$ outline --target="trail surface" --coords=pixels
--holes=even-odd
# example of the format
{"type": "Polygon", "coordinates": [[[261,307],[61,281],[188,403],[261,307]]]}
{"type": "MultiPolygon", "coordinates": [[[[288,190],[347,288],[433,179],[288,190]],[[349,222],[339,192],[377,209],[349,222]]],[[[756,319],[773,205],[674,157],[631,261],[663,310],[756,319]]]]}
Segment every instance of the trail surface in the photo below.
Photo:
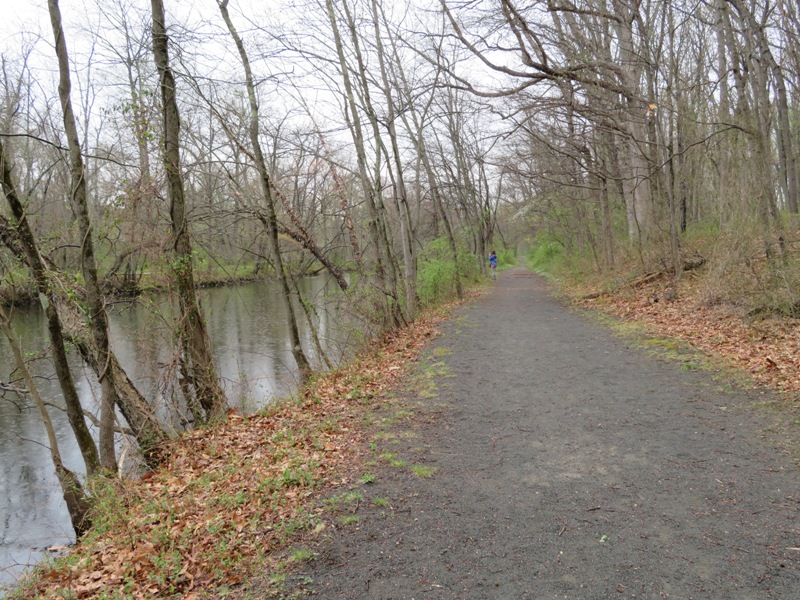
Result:
{"type": "Polygon", "coordinates": [[[520,268],[502,273],[491,294],[462,308],[433,347],[428,362],[441,361],[436,397],[416,399],[432,410],[412,435],[398,435],[389,447],[400,459],[437,469],[431,478],[419,478],[407,468],[379,467],[375,483],[361,488],[366,497],[357,508],[359,523],[331,531],[317,548],[317,558],[304,564],[288,584],[320,598],[433,599],[508,599],[711,598],[715,599],[800,598],[800,477],[793,461],[777,448],[777,437],[768,430],[773,415],[752,406],[762,393],[735,391],[708,372],[682,370],[679,362],[656,359],[567,308],[548,295],[543,279],[520,268]],[[388,499],[388,506],[375,506],[375,498],[388,499]]]}

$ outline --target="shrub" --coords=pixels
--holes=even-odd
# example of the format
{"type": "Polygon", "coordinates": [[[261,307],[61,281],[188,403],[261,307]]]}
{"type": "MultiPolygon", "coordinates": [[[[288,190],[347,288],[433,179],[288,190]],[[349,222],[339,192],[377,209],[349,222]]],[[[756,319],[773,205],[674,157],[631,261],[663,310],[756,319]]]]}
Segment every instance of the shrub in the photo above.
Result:
{"type": "Polygon", "coordinates": [[[432,259],[419,262],[417,277],[417,291],[421,304],[429,306],[444,301],[454,293],[454,280],[455,268],[452,262],[447,262],[440,259],[432,259]]]}
{"type": "Polygon", "coordinates": [[[517,263],[516,253],[511,249],[507,248],[503,248],[497,252],[498,262],[498,268],[505,268],[516,265],[517,263]]]}
{"type": "Polygon", "coordinates": [[[458,273],[463,283],[478,280],[480,273],[480,263],[478,258],[463,247],[459,247],[457,252],[456,265],[453,264],[452,250],[447,239],[442,236],[426,244],[420,253],[417,271],[417,291],[421,304],[428,306],[447,301],[456,294],[454,281],[457,267],[458,273]]]}
{"type": "Polygon", "coordinates": [[[552,238],[538,239],[541,236],[537,236],[537,240],[530,250],[527,257],[530,266],[534,269],[550,273],[554,271],[559,263],[564,259],[564,247],[562,243],[552,238]]]}

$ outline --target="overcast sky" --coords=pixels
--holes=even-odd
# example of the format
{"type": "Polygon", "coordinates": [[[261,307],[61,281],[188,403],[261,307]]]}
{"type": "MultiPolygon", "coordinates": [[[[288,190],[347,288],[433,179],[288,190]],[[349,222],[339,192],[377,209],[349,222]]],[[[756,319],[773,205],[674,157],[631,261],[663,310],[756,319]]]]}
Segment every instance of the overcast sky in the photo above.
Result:
{"type": "MultiPolygon", "coordinates": [[[[300,125],[310,125],[307,110],[314,116],[313,124],[334,136],[345,129],[338,68],[322,60],[307,60],[294,51],[275,53],[276,44],[267,33],[282,28],[288,29],[309,52],[320,54],[336,61],[323,0],[230,0],[231,15],[247,46],[262,100],[262,116],[276,123],[288,115],[300,125]]],[[[130,100],[126,71],[115,51],[124,47],[124,37],[117,26],[99,13],[98,4],[116,21],[123,13],[149,45],[150,0],[59,0],[73,73],[73,102],[81,128],[84,124],[102,131],[104,120],[112,118],[120,103],[130,100]],[[134,8],[119,10],[119,4],[134,8]]],[[[173,47],[172,64],[178,75],[179,102],[189,103],[180,109],[193,110],[192,102],[198,102],[184,73],[206,86],[205,93],[219,93],[223,102],[243,91],[241,63],[222,20],[215,0],[164,0],[173,47]]],[[[46,0],[0,0],[0,49],[13,77],[19,70],[23,49],[35,43],[28,65],[31,83],[26,91],[34,106],[57,106],[57,68],[46,0]]],[[[393,19],[400,21],[419,46],[428,42],[418,21],[432,15],[435,26],[438,3],[434,0],[418,0],[419,10],[408,10],[409,0],[383,0],[385,9],[395,13],[393,19]]],[[[406,75],[412,79],[425,76],[433,67],[409,49],[406,75]]],[[[489,130],[492,119],[487,111],[482,119],[481,128],[489,130]]],[[[364,15],[365,34],[370,35],[369,15],[364,15]]],[[[459,63],[459,69],[468,69],[469,61],[459,63]]]]}
{"type": "MultiPolygon", "coordinates": [[[[145,24],[138,29],[149,37],[150,0],[59,0],[72,68],[78,75],[73,82],[76,87],[90,64],[93,82],[99,87],[120,82],[122,75],[120,63],[108,57],[113,53],[106,47],[122,37],[97,10],[98,3],[114,15],[122,12],[114,6],[123,3],[137,8],[126,13],[135,22],[137,11],[145,24]],[[107,43],[93,47],[94,38],[98,30],[107,43]]],[[[180,50],[191,57],[191,68],[196,73],[235,77],[240,69],[238,55],[231,52],[232,45],[219,13],[215,0],[165,0],[167,23],[174,41],[185,30],[197,35],[180,39],[180,50]]],[[[34,47],[28,65],[40,89],[30,91],[38,97],[52,97],[55,93],[56,60],[53,49],[52,33],[46,0],[0,0],[0,51],[7,62],[18,62],[27,48],[34,47]]],[[[251,30],[250,17],[262,26],[276,14],[284,17],[291,12],[282,8],[288,3],[283,0],[256,2],[249,0],[231,0],[229,8],[234,22],[247,43],[255,42],[256,36],[251,30]]],[[[258,76],[267,76],[270,69],[283,69],[273,61],[259,63],[255,52],[250,56],[258,76]]],[[[173,67],[180,71],[177,60],[173,60],[173,67]]]]}

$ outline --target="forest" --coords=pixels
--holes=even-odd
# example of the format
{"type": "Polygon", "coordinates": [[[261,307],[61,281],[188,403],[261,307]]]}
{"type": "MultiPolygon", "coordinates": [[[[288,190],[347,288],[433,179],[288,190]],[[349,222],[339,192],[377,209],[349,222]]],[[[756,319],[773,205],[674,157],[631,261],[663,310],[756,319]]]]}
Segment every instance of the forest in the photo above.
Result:
{"type": "Polygon", "coordinates": [[[308,275],[325,275],[337,288],[336,302],[350,307],[367,331],[380,335],[412,324],[429,307],[463,296],[467,287],[485,277],[488,251],[496,248],[503,266],[519,260],[569,279],[595,282],[600,292],[657,276],[671,295],[679,294],[687,271],[704,270],[703,303],[740,305],[746,313],[796,316],[799,310],[798,211],[800,176],[800,11],[794,0],[438,0],[292,0],[269,2],[156,0],[52,1],[7,17],[0,84],[0,273],[0,326],[13,349],[14,379],[3,383],[3,394],[28,396],[48,431],[49,449],[78,537],[88,530],[92,500],[86,481],[118,472],[118,440],[123,435],[134,440],[148,467],[163,461],[165,443],[179,434],[164,419],[163,408],[139,389],[115,355],[106,314],[114,302],[163,292],[175,307],[170,392],[180,399],[187,429],[223,420],[229,407],[216,373],[198,287],[269,278],[279,284],[291,351],[301,382],[330,367],[298,329],[299,321],[314,322],[297,281],[308,275]],[[9,317],[25,304],[39,305],[46,316],[48,351],[85,467],[78,475],[63,465],[47,404],[37,393],[36,376],[9,317]],[[99,402],[95,415],[80,403],[67,355],[75,352],[97,379],[99,402]]]}

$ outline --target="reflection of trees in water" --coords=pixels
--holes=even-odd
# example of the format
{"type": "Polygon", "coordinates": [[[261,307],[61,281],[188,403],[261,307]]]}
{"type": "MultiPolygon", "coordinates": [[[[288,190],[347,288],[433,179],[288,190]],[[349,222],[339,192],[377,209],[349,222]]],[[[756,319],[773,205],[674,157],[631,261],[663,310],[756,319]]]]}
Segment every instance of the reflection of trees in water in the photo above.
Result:
{"type": "MultiPolygon", "coordinates": [[[[242,285],[202,290],[202,303],[208,317],[209,330],[220,376],[232,405],[241,409],[256,410],[277,395],[289,393],[297,380],[274,282],[256,282],[242,285]]],[[[48,537],[48,532],[69,531],[69,521],[62,507],[58,485],[54,477],[39,418],[25,398],[14,398],[14,404],[0,398],[0,467],[4,472],[0,518],[8,535],[0,544],[7,552],[10,544],[43,546],[67,541],[48,537]]],[[[185,428],[188,415],[176,378],[176,362],[172,352],[171,328],[172,306],[162,296],[154,295],[126,303],[116,303],[110,314],[110,327],[113,346],[121,362],[137,386],[168,426],[178,431],[185,428]]],[[[343,325],[337,316],[335,289],[323,276],[299,281],[304,296],[314,304],[315,323],[326,352],[338,360],[353,339],[352,327],[343,325]]],[[[27,349],[39,349],[46,346],[44,317],[40,309],[31,307],[16,309],[13,314],[13,326],[27,349]]],[[[69,358],[82,402],[88,408],[96,407],[97,383],[93,373],[84,367],[77,353],[71,351],[69,358]]],[[[79,468],[81,460],[62,410],[53,412],[53,421],[65,461],[71,468],[79,468]]],[[[55,405],[62,404],[51,361],[47,359],[35,362],[37,382],[45,401],[55,405]]],[[[0,380],[9,381],[11,362],[7,340],[0,338],[0,380]]],[[[135,468],[134,452],[130,449],[124,452],[126,466],[135,468]]],[[[308,325],[300,321],[305,343],[309,335],[308,325]]]]}

